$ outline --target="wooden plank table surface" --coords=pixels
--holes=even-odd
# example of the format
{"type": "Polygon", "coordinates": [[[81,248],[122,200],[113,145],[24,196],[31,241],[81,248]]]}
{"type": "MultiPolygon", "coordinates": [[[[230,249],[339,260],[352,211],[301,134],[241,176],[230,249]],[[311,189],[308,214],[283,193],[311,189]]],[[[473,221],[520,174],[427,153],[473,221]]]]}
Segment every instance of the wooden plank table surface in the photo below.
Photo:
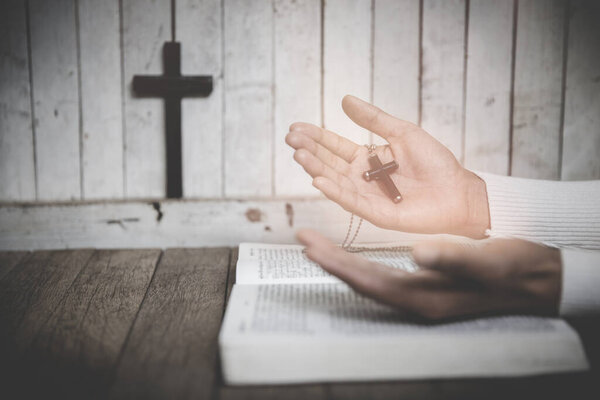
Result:
{"type": "Polygon", "coordinates": [[[597,318],[571,321],[580,334],[593,367],[590,372],[525,378],[468,379],[319,384],[284,386],[230,387],[223,384],[218,357],[217,338],[227,299],[234,281],[238,249],[222,248],[197,248],[193,249],[96,250],[92,249],[26,252],[0,252],[0,399],[41,398],[114,399],[131,398],[184,399],[447,399],[490,398],[600,398],[600,382],[596,366],[600,360],[600,322],[597,318]]]}

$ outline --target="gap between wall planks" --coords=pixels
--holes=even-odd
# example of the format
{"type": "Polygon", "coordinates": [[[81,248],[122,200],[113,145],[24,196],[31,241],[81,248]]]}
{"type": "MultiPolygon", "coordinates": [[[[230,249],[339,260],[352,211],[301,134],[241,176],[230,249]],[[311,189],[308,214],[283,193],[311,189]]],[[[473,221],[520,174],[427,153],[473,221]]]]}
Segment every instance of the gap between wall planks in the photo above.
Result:
{"type": "MultiPolygon", "coordinates": [[[[244,18],[233,0],[179,0],[175,2],[180,21],[176,32],[184,42],[183,67],[186,72],[215,75],[215,91],[210,98],[185,100],[183,118],[185,195],[194,198],[313,195],[307,176],[294,164],[283,140],[289,122],[299,118],[321,123],[320,108],[326,125],[335,125],[364,143],[369,136],[351,125],[341,111],[340,98],[347,91],[375,101],[383,108],[410,120],[419,101],[414,92],[422,91],[423,125],[461,154],[463,141],[466,167],[503,173],[506,162],[516,175],[557,178],[562,169],[562,179],[600,178],[597,74],[599,57],[598,34],[593,19],[598,7],[594,1],[572,1],[572,23],[565,17],[566,1],[521,1],[517,6],[514,95],[513,120],[506,132],[506,97],[510,95],[510,77],[506,77],[506,44],[513,32],[504,9],[512,2],[465,1],[445,2],[422,0],[423,26],[419,26],[420,1],[360,0],[326,3],[315,0],[264,0],[245,5],[254,17],[244,18]],[[480,37],[482,9],[491,9],[484,31],[480,37]],[[437,95],[445,87],[438,78],[456,75],[457,80],[444,79],[453,89],[437,95]],[[498,66],[491,71],[478,65],[498,57],[498,66]],[[460,52],[468,45],[466,80],[461,86],[465,64],[460,52]],[[417,65],[421,30],[423,62],[417,65]],[[339,62],[345,53],[353,53],[351,61],[339,62]],[[497,54],[481,53],[481,47],[493,48],[497,54]],[[563,73],[566,91],[561,105],[563,73]],[[437,33],[442,26],[447,26],[444,37],[437,33]],[[437,12],[439,5],[448,9],[445,13],[437,12]],[[302,31],[303,21],[313,27],[302,31]],[[295,39],[302,44],[289,49],[295,39]],[[422,87],[417,86],[421,69],[422,87]],[[289,15],[282,10],[299,10],[289,15]],[[464,139],[461,132],[464,113],[464,139]]],[[[128,84],[135,73],[161,73],[161,44],[170,37],[170,1],[114,0],[100,4],[87,0],[61,0],[48,14],[46,2],[17,0],[2,3],[2,17],[11,19],[3,28],[0,60],[2,111],[0,118],[0,201],[108,199],[164,196],[164,156],[163,107],[161,99],[132,99],[128,84]]]]}
{"type": "Polygon", "coordinates": [[[123,132],[121,64],[119,21],[119,0],[98,1],[92,0],[77,0],[77,12],[80,60],[81,106],[81,129],[82,199],[120,198],[124,197],[123,167],[123,132]]]}
{"type": "Polygon", "coordinates": [[[600,2],[592,0],[575,0],[570,3],[570,15],[568,41],[568,52],[566,69],[566,88],[564,110],[564,122],[562,164],[562,179],[568,180],[583,179],[599,179],[600,173],[600,50],[600,2]]]}
{"type": "Polygon", "coordinates": [[[359,127],[347,118],[341,107],[341,101],[344,95],[351,94],[371,102],[371,39],[372,31],[371,26],[372,0],[328,0],[324,2],[323,63],[323,124],[325,128],[336,132],[359,144],[366,144],[370,142],[369,132],[359,127]]]}
{"type": "Polygon", "coordinates": [[[311,179],[298,164],[293,161],[293,149],[284,142],[291,122],[304,121],[320,125],[322,103],[321,92],[322,81],[321,70],[321,38],[322,34],[321,7],[321,0],[274,0],[274,109],[274,155],[273,175],[274,179],[274,195],[294,195],[299,196],[314,195],[318,193],[311,183],[311,179]]]}
{"type": "Polygon", "coordinates": [[[465,168],[507,175],[509,170],[510,114],[510,101],[512,54],[512,35],[507,34],[513,28],[514,1],[479,0],[469,2],[469,36],[467,52],[466,90],[465,95],[465,168]]]}
{"type": "Polygon", "coordinates": [[[273,11],[271,1],[224,0],[225,78],[225,126],[224,193],[226,197],[247,196],[270,196],[272,192],[272,155],[273,125],[272,117],[273,103],[273,11]]]}
{"type": "Polygon", "coordinates": [[[164,42],[171,39],[171,0],[160,0],[152,2],[144,0],[122,0],[122,19],[124,107],[125,129],[124,133],[125,149],[125,195],[130,198],[143,197],[165,197],[166,164],[165,149],[164,107],[163,100],[152,98],[133,98],[131,91],[131,83],[133,76],[138,74],[151,75],[162,75],[162,49],[164,42]]]}
{"type": "Polygon", "coordinates": [[[565,2],[561,0],[529,0],[518,2],[514,92],[512,166],[511,175],[530,178],[559,179],[560,129],[563,63],[563,46],[565,2]]]}
{"type": "Polygon", "coordinates": [[[424,0],[423,4],[422,49],[422,75],[421,79],[422,101],[422,116],[421,123],[422,127],[450,149],[460,162],[463,158],[462,144],[463,139],[464,62],[465,58],[465,20],[466,0],[424,0]]]}
{"type": "Polygon", "coordinates": [[[223,135],[223,58],[222,17],[223,13],[221,0],[177,0],[175,4],[176,8],[176,40],[182,43],[182,74],[187,75],[211,75],[213,79],[213,91],[208,98],[187,98],[182,100],[182,137],[183,196],[187,198],[213,198],[222,196],[223,176],[223,151],[222,147],[223,135]]]}
{"type": "Polygon", "coordinates": [[[26,15],[26,4],[21,0],[5,0],[0,3],[0,200],[28,201],[35,200],[36,193],[35,186],[34,152],[32,125],[30,83],[29,79],[28,34],[26,15]]]}
{"type": "Polygon", "coordinates": [[[76,9],[73,0],[59,0],[51,2],[44,0],[29,0],[29,20],[31,47],[31,75],[35,119],[34,123],[37,191],[37,200],[76,200],[81,198],[80,130],[79,83],[76,24],[76,9]]]}
{"type": "MultiPolygon", "coordinates": [[[[420,61],[419,52],[420,10],[421,2],[417,0],[376,0],[374,4],[373,49],[373,103],[388,113],[416,124],[419,124],[419,91],[420,61]]],[[[382,138],[373,133],[373,144],[382,145],[388,143],[382,138]]]]}

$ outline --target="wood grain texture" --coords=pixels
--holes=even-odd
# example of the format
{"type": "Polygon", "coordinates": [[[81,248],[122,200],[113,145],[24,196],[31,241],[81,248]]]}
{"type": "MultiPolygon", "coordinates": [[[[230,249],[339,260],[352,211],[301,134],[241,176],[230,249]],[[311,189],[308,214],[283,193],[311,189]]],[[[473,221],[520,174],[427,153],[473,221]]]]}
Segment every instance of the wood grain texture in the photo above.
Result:
{"type": "Polygon", "coordinates": [[[176,3],[176,38],[182,45],[182,73],[186,75],[213,75],[213,90],[209,98],[191,98],[182,100],[182,136],[183,196],[188,198],[222,197],[223,164],[222,159],[223,123],[223,95],[222,30],[222,0],[180,0],[176,3]]]}
{"type": "Polygon", "coordinates": [[[157,268],[126,345],[116,373],[116,379],[110,394],[110,398],[211,398],[216,380],[217,340],[222,314],[230,252],[228,248],[208,249],[175,249],[165,251],[157,268]]]}
{"type": "Polygon", "coordinates": [[[517,30],[515,60],[512,163],[511,174],[519,177],[554,179],[559,178],[559,150],[563,60],[563,37],[565,2],[560,0],[524,0],[518,2],[517,30]]]}
{"type": "Polygon", "coordinates": [[[439,383],[441,394],[440,398],[447,399],[477,399],[481,398],[494,399],[523,398],[564,399],[573,396],[574,389],[582,399],[594,399],[598,394],[598,384],[593,382],[591,373],[579,373],[577,374],[558,374],[542,376],[510,378],[496,378],[460,379],[444,380],[439,383]]]}
{"type": "Polygon", "coordinates": [[[463,95],[465,47],[465,0],[423,0],[422,50],[422,127],[450,149],[459,161],[463,159],[463,95]]]}
{"type": "Polygon", "coordinates": [[[161,252],[160,250],[100,250],[95,252],[86,266],[74,281],[62,301],[39,331],[29,353],[28,361],[35,378],[56,396],[71,398],[85,398],[105,396],[121,350],[146,292],[161,252]]]}
{"type": "MultiPolygon", "coordinates": [[[[151,203],[141,202],[28,206],[15,206],[0,207],[0,250],[17,250],[95,247],[100,248],[126,248],[216,246],[234,246],[242,242],[296,243],[295,234],[298,227],[313,228],[335,241],[341,242],[348,227],[349,214],[336,204],[326,199],[292,199],[286,200],[234,200],[188,201],[184,202],[168,201],[158,203],[160,214],[151,203]]],[[[392,241],[412,240],[426,236],[381,229],[364,221],[357,242],[392,241]]]]}
{"type": "Polygon", "coordinates": [[[19,251],[10,251],[6,252],[0,252],[0,280],[12,270],[16,266],[21,262],[25,260],[30,254],[29,252],[19,251]]]}
{"type": "Polygon", "coordinates": [[[0,338],[0,345],[12,351],[21,351],[29,347],[34,337],[62,300],[66,292],[92,255],[92,250],[66,250],[62,251],[43,251],[34,253],[16,268],[12,269],[0,282],[0,338]]]}
{"type": "Polygon", "coordinates": [[[123,36],[123,64],[124,74],[123,81],[125,97],[124,101],[125,133],[125,194],[128,198],[151,197],[165,197],[166,191],[165,113],[163,100],[156,98],[135,98],[131,90],[131,83],[134,75],[162,75],[162,49],[165,41],[170,40],[171,24],[169,0],[122,0],[123,36]]]}
{"type": "Polygon", "coordinates": [[[37,200],[75,200],[81,198],[80,172],[80,125],[77,42],[75,7],[73,0],[57,0],[52,2],[44,0],[30,0],[29,4],[31,47],[32,88],[34,97],[34,120],[37,191],[37,200]]]}
{"type": "Polygon", "coordinates": [[[600,23],[600,3],[596,1],[577,0],[570,3],[570,16],[568,39],[568,49],[566,73],[566,88],[564,110],[564,120],[562,166],[561,173],[564,180],[589,179],[600,179],[600,23]]]}
{"type": "Polygon", "coordinates": [[[510,98],[512,71],[512,38],[514,5],[513,1],[474,0],[469,3],[468,52],[465,109],[465,145],[464,164],[466,168],[504,175],[509,173],[510,121],[510,98]]]}
{"type": "Polygon", "coordinates": [[[323,399],[327,399],[326,385],[312,385],[294,385],[272,386],[245,386],[241,387],[225,386],[220,387],[219,400],[275,400],[284,399],[288,400],[313,399],[318,400],[323,399]]]}
{"type": "Polygon", "coordinates": [[[329,0],[324,3],[324,19],[323,68],[323,106],[324,118],[323,123],[325,127],[355,142],[362,144],[369,143],[370,137],[369,132],[355,125],[344,113],[341,107],[342,98],[348,93],[371,102],[371,23],[372,7],[371,0],[329,0]]]}
{"type": "Polygon", "coordinates": [[[124,194],[123,173],[123,151],[121,65],[119,13],[119,0],[102,1],[78,0],[78,9],[80,58],[82,151],[82,189],[83,199],[122,198],[124,194]]]}
{"type": "Polygon", "coordinates": [[[431,380],[423,381],[387,382],[363,383],[338,383],[329,385],[329,399],[334,400],[350,400],[371,399],[376,400],[391,399],[402,400],[400,399],[413,400],[424,399],[431,400],[444,398],[441,394],[440,386],[439,382],[431,380]]]}
{"type": "Polygon", "coordinates": [[[225,0],[224,5],[225,86],[225,128],[224,193],[226,197],[268,196],[272,194],[273,116],[273,7],[271,1],[225,0]]]}
{"type": "MultiPolygon", "coordinates": [[[[420,67],[419,62],[420,0],[380,0],[375,2],[374,14],[373,65],[373,103],[387,112],[401,119],[419,124],[419,83],[420,67]]],[[[373,134],[373,143],[385,145],[386,141],[373,134]]]]}
{"type": "Polygon", "coordinates": [[[319,125],[321,124],[321,0],[275,0],[274,31],[275,39],[274,58],[275,71],[274,86],[274,117],[275,125],[274,146],[275,196],[304,195],[315,195],[319,192],[311,185],[311,178],[293,159],[293,149],[285,143],[285,136],[291,123],[298,121],[304,121],[319,125]]]}
{"type": "Polygon", "coordinates": [[[35,200],[36,195],[35,180],[30,84],[28,50],[28,36],[26,16],[26,2],[22,0],[5,0],[0,3],[0,201],[26,201],[35,200]]]}

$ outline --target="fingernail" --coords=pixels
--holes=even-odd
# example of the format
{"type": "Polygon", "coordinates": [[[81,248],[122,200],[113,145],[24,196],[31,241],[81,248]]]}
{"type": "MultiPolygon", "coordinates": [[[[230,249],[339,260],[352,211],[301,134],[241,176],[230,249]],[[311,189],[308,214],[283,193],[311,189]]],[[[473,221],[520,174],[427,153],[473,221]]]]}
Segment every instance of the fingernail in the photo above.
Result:
{"type": "Polygon", "coordinates": [[[293,123],[290,127],[290,132],[296,132],[304,130],[304,125],[299,123],[293,123]]]}
{"type": "Polygon", "coordinates": [[[290,132],[286,137],[286,141],[289,145],[294,146],[300,145],[299,144],[299,139],[298,135],[292,132],[290,132]]]}
{"type": "Polygon", "coordinates": [[[428,266],[433,265],[438,259],[440,255],[439,249],[433,246],[429,245],[420,245],[414,247],[413,252],[413,256],[415,260],[419,265],[428,266]]]}

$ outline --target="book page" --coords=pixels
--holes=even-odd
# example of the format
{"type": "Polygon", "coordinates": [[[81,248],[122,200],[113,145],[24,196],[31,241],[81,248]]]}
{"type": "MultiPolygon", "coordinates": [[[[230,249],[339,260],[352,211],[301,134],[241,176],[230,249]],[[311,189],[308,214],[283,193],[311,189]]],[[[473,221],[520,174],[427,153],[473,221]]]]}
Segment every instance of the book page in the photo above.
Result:
{"type": "MultiPolygon", "coordinates": [[[[271,284],[310,283],[340,283],[338,279],[325,271],[317,264],[308,259],[303,252],[304,247],[299,245],[283,245],[248,243],[241,243],[239,249],[239,253],[236,274],[236,284],[256,284],[260,283],[271,284]]],[[[409,271],[415,271],[417,267],[407,246],[404,251],[366,251],[358,254],[373,261],[409,271]]]]}
{"type": "Polygon", "coordinates": [[[220,351],[225,381],[230,384],[255,384],[404,379],[479,376],[517,376],[553,372],[582,371],[589,367],[579,337],[563,320],[530,316],[498,316],[436,324],[415,323],[397,311],[358,294],[342,283],[320,284],[234,285],[219,336],[220,351]]]}
{"type": "Polygon", "coordinates": [[[398,311],[358,294],[346,285],[335,284],[235,285],[227,310],[223,331],[233,335],[247,335],[267,338],[277,336],[323,337],[327,336],[360,337],[411,335],[426,335],[431,334],[442,335],[486,333],[539,334],[549,334],[557,330],[567,328],[563,321],[556,319],[528,316],[506,316],[492,317],[441,324],[418,324],[410,321],[398,311]]]}

